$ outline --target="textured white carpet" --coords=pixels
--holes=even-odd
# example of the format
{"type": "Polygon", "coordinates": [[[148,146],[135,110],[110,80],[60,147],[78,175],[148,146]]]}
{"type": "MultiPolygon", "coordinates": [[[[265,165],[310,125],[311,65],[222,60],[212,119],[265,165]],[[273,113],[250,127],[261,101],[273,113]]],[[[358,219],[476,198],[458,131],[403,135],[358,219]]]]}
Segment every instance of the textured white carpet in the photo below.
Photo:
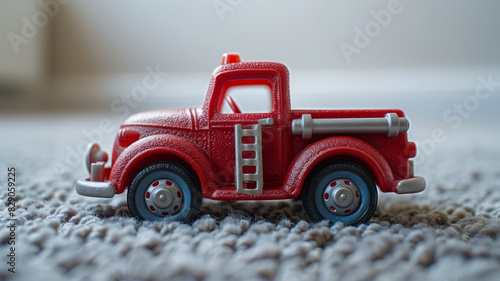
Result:
{"type": "MultiPolygon", "coordinates": [[[[380,193],[379,207],[370,224],[353,227],[326,223],[310,224],[300,204],[292,201],[270,202],[205,202],[199,219],[191,225],[175,223],[139,223],[129,216],[124,195],[108,200],[80,197],[74,191],[74,182],[85,173],[80,162],[74,167],[66,161],[67,151],[84,138],[81,130],[95,128],[101,117],[69,116],[34,116],[0,118],[2,134],[0,169],[0,201],[7,202],[7,166],[14,166],[17,170],[17,185],[16,274],[9,273],[6,258],[8,247],[7,213],[4,207],[0,212],[0,280],[226,280],[346,280],[500,280],[500,156],[498,128],[474,129],[462,128],[456,132],[449,131],[449,141],[436,146],[436,151],[427,155],[417,168],[417,173],[426,177],[429,187],[422,194],[401,196],[380,193]],[[56,161],[72,167],[62,175],[55,174],[51,166],[56,161]]],[[[426,129],[412,126],[412,139],[426,139],[426,129]]],[[[114,134],[104,135],[104,147],[109,150],[114,134]]]]}

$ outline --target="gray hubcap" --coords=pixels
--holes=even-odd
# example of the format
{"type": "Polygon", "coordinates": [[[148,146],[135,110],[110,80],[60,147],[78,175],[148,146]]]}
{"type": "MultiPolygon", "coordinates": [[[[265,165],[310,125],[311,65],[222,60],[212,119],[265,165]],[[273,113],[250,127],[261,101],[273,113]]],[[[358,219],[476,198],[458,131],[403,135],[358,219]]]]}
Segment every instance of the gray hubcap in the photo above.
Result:
{"type": "Polygon", "coordinates": [[[357,187],[354,183],[347,179],[338,179],[331,182],[326,186],[323,196],[324,201],[325,205],[329,211],[337,215],[343,216],[348,215],[353,212],[357,209],[359,205],[361,200],[359,191],[357,187]]]}
{"type": "Polygon", "coordinates": [[[159,216],[167,216],[175,214],[182,208],[184,195],[181,189],[173,180],[167,179],[159,179],[150,184],[144,195],[145,202],[151,212],[152,212],[159,216]]]}

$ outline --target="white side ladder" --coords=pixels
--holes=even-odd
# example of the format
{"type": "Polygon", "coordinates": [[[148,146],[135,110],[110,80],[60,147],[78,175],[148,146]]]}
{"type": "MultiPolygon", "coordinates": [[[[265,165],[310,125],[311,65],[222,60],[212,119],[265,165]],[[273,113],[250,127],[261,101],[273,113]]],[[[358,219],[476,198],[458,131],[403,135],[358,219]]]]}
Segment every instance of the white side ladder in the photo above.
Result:
{"type": "Polygon", "coordinates": [[[262,149],[261,124],[252,125],[252,129],[242,129],[242,124],[236,124],[235,126],[235,184],[237,189],[237,193],[252,195],[254,195],[263,193],[263,178],[262,155],[262,149]],[[243,167],[255,167],[255,173],[243,173],[243,167]],[[243,143],[243,137],[254,137],[254,143],[243,143]],[[243,152],[250,152],[250,155],[255,155],[255,158],[243,158],[243,152]],[[249,184],[255,184],[255,188],[245,188],[245,184],[251,185],[249,184]]]}

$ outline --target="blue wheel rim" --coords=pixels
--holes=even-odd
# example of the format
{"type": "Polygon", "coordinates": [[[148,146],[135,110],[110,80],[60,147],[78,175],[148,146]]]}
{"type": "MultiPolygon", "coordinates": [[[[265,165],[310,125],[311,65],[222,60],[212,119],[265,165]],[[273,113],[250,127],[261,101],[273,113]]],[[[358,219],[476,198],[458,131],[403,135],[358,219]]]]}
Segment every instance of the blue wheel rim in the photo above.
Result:
{"type": "Polygon", "coordinates": [[[191,196],[191,192],[189,187],[185,181],[181,177],[174,173],[169,171],[157,171],[147,176],[141,181],[137,190],[135,194],[134,199],[136,203],[136,207],[139,213],[143,218],[147,220],[164,221],[182,221],[187,215],[190,209],[192,200],[191,196]],[[150,184],[159,179],[160,178],[169,179],[177,183],[181,189],[183,196],[183,204],[181,209],[176,214],[167,216],[159,216],[152,213],[149,209],[145,201],[144,195],[146,191],[150,184]]]}
{"type": "Polygon", "coordinates": [[[370,202],[370,193],[366,182],[358,175],[352,172],[348,171],[336,171],[329,174],[322,179],[318,184],[315,191],[314,198],[317,208],[320,213],[325,219],[329,220],[334,223],[337,222],[342,222],[345,224],[351,224],[355,223],[360,220],[369,208],[370,202]],[[349,180],[353,182],[357,187],[360,193],[361,199],[360,205],[355,211],[348,215],[344,216],[337,215],[332,213],[326,206],[324,202],[323,196],[328,184],[334,180],[338,179],[340,178],[344,178],[349,180]]]}

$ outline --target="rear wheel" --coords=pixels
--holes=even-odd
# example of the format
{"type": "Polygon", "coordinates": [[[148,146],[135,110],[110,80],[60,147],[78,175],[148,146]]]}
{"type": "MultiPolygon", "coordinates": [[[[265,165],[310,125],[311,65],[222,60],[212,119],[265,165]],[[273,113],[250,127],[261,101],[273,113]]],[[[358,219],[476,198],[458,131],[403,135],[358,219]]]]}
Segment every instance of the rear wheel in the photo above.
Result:
{"type": "Polygon", "coordinates": [[[188,223],[197,217],[201,206],[202,197],[199,186],[190,172],[182,166],[173,162],[159,162],[148,166],[143,169],[135,176],[130,185],[127,196],[127,201],[131,214],[139,219],[158,221],[180,221],[188,223]]]}
{"type": "Polygon", "coordinates": [[[313,222],[318,222],[324,220],[329,220],[334,223],[337,222],[342,222],[347,225],[354,225],[368,222],[375,211],[377,204],[377,190],[374,182],[368,173],[359,165],[349,162],[335,162],[322,167],[310,175],[306,181],[302,193],[302,200],[305,211],[313,222]]]}

